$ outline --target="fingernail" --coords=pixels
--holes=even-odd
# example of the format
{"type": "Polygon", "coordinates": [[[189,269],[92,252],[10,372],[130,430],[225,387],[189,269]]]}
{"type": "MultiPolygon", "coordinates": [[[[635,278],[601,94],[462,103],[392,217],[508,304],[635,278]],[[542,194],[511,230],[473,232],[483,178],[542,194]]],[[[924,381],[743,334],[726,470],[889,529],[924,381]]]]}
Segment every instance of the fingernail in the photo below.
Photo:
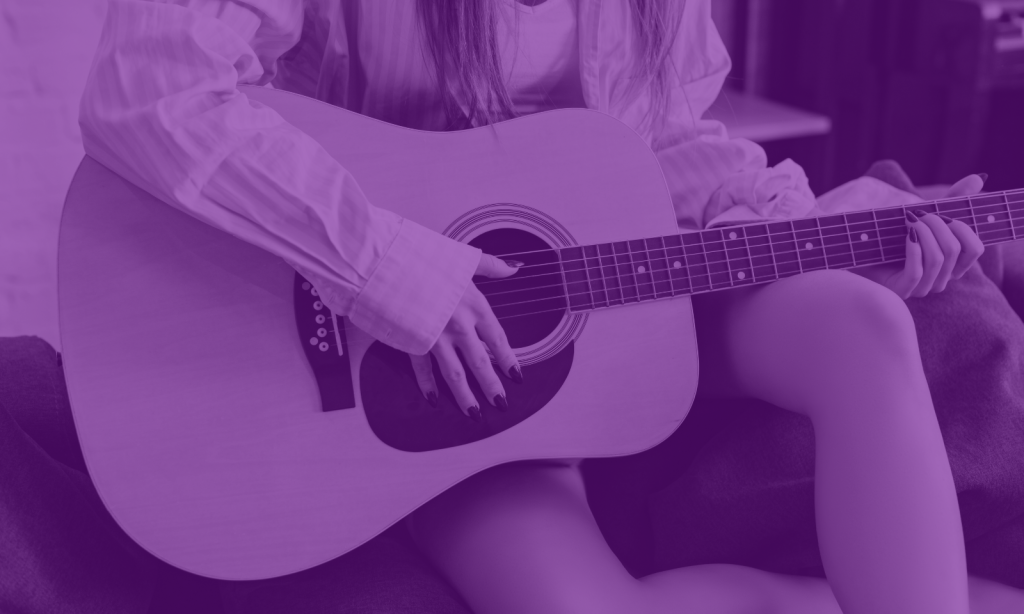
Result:
{"type": "Polygon", "coordinates": [[[504,394],[500,393],[494,396],[493,403],[496,407],[503,411],[507,410],[508,406],[506,398],[504,394]]]}
{"type": "Polygon", "coordinates": [[[438,398],[436,392],[430,390],[426,396],[428,402],[432,407],[436,408],[437,406],[438,398]]]}
{"type": "Polygon", "coordinates": [[[468,408],[469,415],[474,421],[478,422],[482,422],[482,417],[480,409],[475,405],[468,408]]]}
{"type": "Polygon", "coordinates": [[[910,240],[913,244],[918,242],[918,238],[917,233],[915,228],[911,227],[910,226],[908,233],[910,240]]]}
{"type": "Polygon", "coordinates": [[[954,220],[951,218],[943,214],[939,214],[938,217],[948,224],[952,223],[954,220]]]}
{"type": "Polygon", "coordinates": [[[983,183],[987,181],[989,174],[987,173],[977,173],[978,176],[982,179],[983,183]]]}
{"type": "Polygon", "coordinates": [[[906,215],[907,219],[910,223],[914,223],[918,221],[918,219],[916,215],[912,211],[908,210],[906,210],[906,215]]]}
{"type": "Polygon", "coordinates": [[[518,268],[524,266],[525,263],[522,262],[517,260],[508,259],[503,261],[509,266],[514,268],[518,268]]]}
{"type": "Polygon", "coordinates": [[[515,383],[519,384],[523,384],[523,378],[522,374],[518,365],[514,365],[509,371],[509,376],[515,383]]]}
{"type": "Polygon", "coordinates": [[[915,215],[920,218],[921,217],[925,217],[923,216],[927,215],[927,212],[922,210],[917,210],[916,212],[915,210],[915,215]]]}

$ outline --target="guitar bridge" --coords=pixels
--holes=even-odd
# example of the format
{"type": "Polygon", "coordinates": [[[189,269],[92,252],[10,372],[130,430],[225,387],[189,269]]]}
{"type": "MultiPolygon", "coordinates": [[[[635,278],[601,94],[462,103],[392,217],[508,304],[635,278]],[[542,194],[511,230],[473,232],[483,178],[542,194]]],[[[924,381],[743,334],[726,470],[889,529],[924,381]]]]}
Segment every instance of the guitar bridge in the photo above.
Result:
{"type": "Polygon", "coordinates": [[[296,272],[294,287],[294,307],[299,338],[308,362],[313,370],[320,393],[322,409],[326,412],[352,408],[356,407],[345,328],[344,319],[332,313],[320,299],[314,286],[296,272]]]}

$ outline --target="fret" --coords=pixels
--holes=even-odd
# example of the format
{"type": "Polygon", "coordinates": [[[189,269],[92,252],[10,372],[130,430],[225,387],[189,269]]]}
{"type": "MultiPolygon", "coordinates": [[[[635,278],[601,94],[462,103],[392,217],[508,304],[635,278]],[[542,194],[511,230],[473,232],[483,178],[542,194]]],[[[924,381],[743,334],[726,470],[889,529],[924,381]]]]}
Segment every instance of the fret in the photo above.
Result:
{"type": "Polygon", "coordinates": [[[969,202],[963,198],[956,200],[952,200],[939,202],[934,204],[936,213],[942,214],[955,220],[962,221],[973,228],[973,218],[971,208],[969,202]]]}
{"type": "Polygon", "coordinates": [[[633,266],[629,247],[626,241],[612,243],[613,248],[617,274],[619,278],[623,301],[626,303],[638,302],[640,299],[637,286],[637,282],[633,272],[633,266]]]}
{"type": "Polygon", "coordinates": [[[745,234],[745,227],[741,227],[722,229],[726,254],[730,269],[730,282],[735,286],[753,284],[754,279],[750,254],[745,234]]]}
{"type": "Polygon", "coordinates": [[[656,299],[651,266],[644,239],[627,241],[629,247],[633,273],[635,277],[640,301],[656,299]]]}
{"type": "Polygon", "coordinates": [[[704,248],[704,252],[708,268],[711,289],[715,290],[731,286],[731,273],[723,239],[722,230],[706,230],[699,233],[704,248]]]}
{"type": "Polygon", "coordinates": [[[691,283],[691,293],[708,291],[712,289],[710,274],[705,247],[701,238],[701,232],[692,232],[681,235],[686,266],[688,270],[691,283]]]}
{"type": "Polygon", "coordinates": [[[1016,240],[1018,237],[1016,229],[1011,211],[1010,202],[1010,195],[1005,192],[1003,194],[1004,205],[1006,210],[1007,219],[1010,221],[1010,229],[1013,236],[1011,240],[1016,240]]]}
{"type": "Polygon", "coordinates": [[[583,250],[580,246],[558,249],[560,257],[563,277],[569,301],[570,311],[580,311],[594,309],[594,304],[583,254],[583,250]]]}
{"type": "Polygon", "coordinates": [[[730,277],[729,268],[720,231],[716,230],[707,230],[697,233],[700,239],[708,274],[708,281],[712,290],[716,290],[730,285],[730,277]]]}
{"type": "Polygon", "coordinates": [[[881,250],[883,262],[899,261],[905,259],[907,230],[906,212],[903,206],[876,210],[874,212],[881,250]]]}
{"type": "Polygon", "coordinates": [[[650,238],[549,250],[552,255],[529,276],[536,285],[539,276],[552,280],[535,289],[544,292],[524,301],[522,293],[503,306],[501,292],[490,298],[498,316],[519,315],[519,303],[531,303],[531,313],[539,301],[558,304],[573,312],[730,288],[735,286],[769,282],[805,272],[826,269],[841,269],[904,260],[907,235],[907,210],[919,214],[941,214],[967,223],[986,244],[1001,243],[1024,237],[1024,190],[893,207],[774,222],[743,225],[650,238]]]}
{"type": "Polygon", "coordinates": [[[782,278],[792,276],[802,272],[793,226],[791,221],[783,221],[768,224],[768,230],[778,277],[782,278]]]}
{"type": "Polygon", "coordinates": [[[669,271],[667,257],[663,240],[659,237],[646,239],[645,242],[652,273],[655,294],[656,298],[670,297],[675,295],[674,289],[669,271]]]}
{"type": "Polygon", "coordinates": [[[971,197],[970,199],[977,226],[977,232],[983,243],[987,244],[1003,242],[1014,239],[1015,235],[1012,221],[1008,213],[1005,209],[1007,203],[1004,195],[1000,193],[971,197]]]}
{"type": "Polygon", "coordinates": [[[971,223],[969,224],[976,234],[978,233],[978,225],[977,218],[973,203],[969,197],[966,198],[967,207],[970,213],[971,223]]]}
{"type": "Polygon", "coordinates": [[[844,215],[839,214],[817,218],[819,230],[828,268],[848,268],[855,265],[855,259],[847,221],[844,215]]]}
{"type": "Polygon", "coordinates": [[[595,307],[606,307],[610,306],[605,283],[598,255],[598,247],[594,245],[583,246],[586,270],[595,307]]]}
{"type": "Polygon", "coordinates": [[[1024,192],[1013,193],[1007,195],[1007,203],[1015,235],[1024,238],[1024,192]]]}
{"type": "Polygon", "coordinates": [[[827,263],[816,218],[804,218],[793,220],[794,235],[802,272],[827,269],[827,263]]]}
{"type": "Polygon", "coordinates": [[[754,283],[777,280],[778,274],[767,226],[763,224],[744,227],[744,234],[751,265],[752,277],[754,283]]]}
{"type": "Polygon", "coordinates": [[[621,287],[623,282],[619,277],[616,264],[613,245],[609,243],[597,245],[602,273],[602,277],[605,279],[608,303],[609,306],[620,305],[625,304],[625,298],[621,287]]]}
{"type": "Polygon", "coordinates": [[[689,270],[683,249],[683,241],[681,235],[676,234],[662,237],[666,253],[666,257],[669,267],[671,282],[675,295],[688,294],[691,292],[691,286],[689,270]]]}
{"type": "Polygon", "coordinates": [[[874,215],[872,211],[862,211],[845,214],[851,247],[851,251],[855,266],[859,266],[879,263],[883,261],[883,257],[878,229],[874,215]]]}

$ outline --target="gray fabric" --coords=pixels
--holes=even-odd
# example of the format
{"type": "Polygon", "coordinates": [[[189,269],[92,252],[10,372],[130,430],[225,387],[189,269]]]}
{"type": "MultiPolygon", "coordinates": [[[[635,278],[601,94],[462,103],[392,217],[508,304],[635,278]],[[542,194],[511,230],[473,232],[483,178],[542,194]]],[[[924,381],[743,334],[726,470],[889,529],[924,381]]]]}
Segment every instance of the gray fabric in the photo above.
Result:
{"type": "Polygon", "coordinates": [[[220,592],[233,611],[255,614],[263,612],[373,614],[469,614],[458,595],[415,550],[400,525],[356,550],[314,570],[268,581],[225,583],[204,579],[170,568],[135,545],[117,526],[102,505],[87,476],[75,433],[58,354],[45,341],[34,337],[0,338],[0,613],[36,614],[217,613],[225,611],[220,592]]]}

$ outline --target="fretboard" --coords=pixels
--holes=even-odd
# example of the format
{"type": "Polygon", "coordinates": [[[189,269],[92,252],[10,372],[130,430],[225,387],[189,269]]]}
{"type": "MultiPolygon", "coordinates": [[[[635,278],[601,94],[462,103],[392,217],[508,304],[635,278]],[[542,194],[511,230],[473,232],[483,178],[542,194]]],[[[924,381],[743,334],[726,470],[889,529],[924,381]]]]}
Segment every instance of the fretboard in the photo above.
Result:
{"type": "Polygon", "coordinates": [[[843,269],[904,260],[907,231],[905,217],[907,210],[941,214],[969,225],[986,246],[1024,238],[1024,189],[880,209],[782,221],[751,224],[649,238],[555,249],[563,294],[571,311],[583,311],[770,282],[796,274],[823,269],[843,269]]]}

